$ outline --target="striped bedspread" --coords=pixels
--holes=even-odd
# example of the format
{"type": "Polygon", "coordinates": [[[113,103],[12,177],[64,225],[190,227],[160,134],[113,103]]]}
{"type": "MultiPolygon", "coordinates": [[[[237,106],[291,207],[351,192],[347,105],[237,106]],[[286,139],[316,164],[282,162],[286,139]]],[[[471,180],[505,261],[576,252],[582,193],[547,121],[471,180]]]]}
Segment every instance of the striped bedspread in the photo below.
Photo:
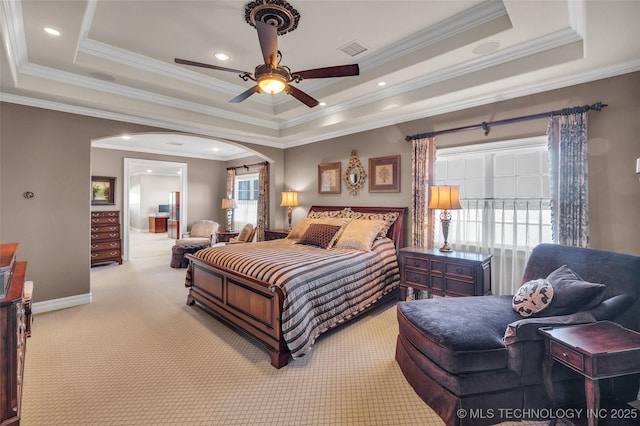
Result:
{"type": "Polygon", "coordinates": [[[295,244],[293,240],[285,239],[246,244],[239,244],[208,248],[197,252],[196,256],[212,264],[228,268],[281,288],[285,297],[282,318],[283,336],[293,357],[303,356],[311,347],[319,335],[369,306],[398,285],[400,277],[395,247],[390,239],[375,240],[372,252],[341,249],[326,250],[305,245],[295,244]]]}

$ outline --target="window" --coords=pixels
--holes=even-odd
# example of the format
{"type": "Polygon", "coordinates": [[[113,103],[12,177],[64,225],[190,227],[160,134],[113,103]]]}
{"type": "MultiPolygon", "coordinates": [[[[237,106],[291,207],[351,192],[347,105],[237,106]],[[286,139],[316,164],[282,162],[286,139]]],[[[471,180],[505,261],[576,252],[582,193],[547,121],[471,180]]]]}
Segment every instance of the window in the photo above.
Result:
{"type": "MultiPolygon", "coordinates": [[[[549,190],[549,167],[547,137],[539,137],[462,147],[437,149],[435,172],[437,185],[460,185],[461,210],[452,211],[452,220],[449,232],[449,243],[455,249],[494,254],[493,292],[499,294],[512,294],[516,290],[531,249],[540,243],[552,241],[549,190]]],[[[435,242],[442,241],[441,227],[435,226],[435,242]]]]}
{"type": "Polygon", "coordinates": [[[234,229],[240,230],[245,224],[250,223],[255,226],[257,222],[257,211],[258,189],[259,185],[258,174],[245,174],[243,175],[237,175],[235,181],[234,197],[237,203],[237,207],[234,211],[234,229]]]}

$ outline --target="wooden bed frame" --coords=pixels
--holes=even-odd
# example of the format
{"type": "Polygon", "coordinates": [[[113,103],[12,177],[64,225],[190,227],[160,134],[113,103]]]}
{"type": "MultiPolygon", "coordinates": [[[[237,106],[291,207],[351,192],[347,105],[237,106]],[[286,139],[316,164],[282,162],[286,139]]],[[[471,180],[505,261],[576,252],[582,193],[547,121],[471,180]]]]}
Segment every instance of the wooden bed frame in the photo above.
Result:
{"type": "MultiPolygon", "coordinates": [[[[288,363],[290,353],[283,337],[281,318],[284,297],[282,291],[278,288],[271,290],[271,286],[261,281],[228,269],[212,265],[188,253],[185,257],[191,261],[187,272],[192,279],[186,305],[192,305],[197,302],[213,315],[261,342],[269,353],[272,365],[276,368],[281,368],[288,363]]],[[[395,243],[397,249],[403,247],[404,222],[407,208],[379,207],[349,207],[355,212],[379,213],[398,212],[398,218],[387,234],[395,243]]],[[[343,209],[347,206],[312,206],[309,211],[331,211],[343,209]]],[[[397,290],[389,293],[374,305],[379,305],[381,301],[396,297],[397,290]]]]}

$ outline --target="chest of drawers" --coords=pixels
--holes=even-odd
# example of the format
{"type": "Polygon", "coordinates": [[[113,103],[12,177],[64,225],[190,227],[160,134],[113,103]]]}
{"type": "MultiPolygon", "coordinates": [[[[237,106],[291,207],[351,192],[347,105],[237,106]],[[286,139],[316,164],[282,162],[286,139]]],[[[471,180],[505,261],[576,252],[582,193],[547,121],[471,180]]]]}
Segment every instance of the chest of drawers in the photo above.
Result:
{"type": "Polygon", "coordinates": [[[424,291],[430,296],[479,296],[491,293],[491,262],[492,256],[482,254],[458,251],[447,253],[440,252],[437,248],[404,247],[398,251],[401,271],[401,299],[405,300],[407,288],[411,288],[415,291],[424,291]]]}
{"type": "Polygon", "coordinates": [[[116,262],[122,265],[121,244],[121,236],[120,211],[101,211],[99,212],[91,212],[91,265],[108,262],[116,262]]]}

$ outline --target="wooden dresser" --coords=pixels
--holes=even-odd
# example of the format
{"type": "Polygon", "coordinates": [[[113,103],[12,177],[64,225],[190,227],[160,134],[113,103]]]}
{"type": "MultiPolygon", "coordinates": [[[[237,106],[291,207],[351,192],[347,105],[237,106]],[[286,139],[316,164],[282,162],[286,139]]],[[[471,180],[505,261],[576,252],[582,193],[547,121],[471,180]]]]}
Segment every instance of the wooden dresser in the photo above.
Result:
{"type": "Polygon", "coordinates": [[[91,213],[91,265],[108,262],[116,262],[122,265],[120,211],[95,211],[91,213]]]}
{"type": "Polygon", "coordinates": [[[27,337],[26,324],[30,320],[25,314],[23,290],[26,267],[26,262],[16,261],[15,254],[18,244],[13,242],[8,244],[0,244],[0,264],[1,274],[3,278],[0,285],[0,337],[0,408],[0,425],[18,425],[20,421],[22,392],[22,386],[27,337]]]}
{"type": "Polygon", "coordinates": [[[407,288],[411,287],[414,291],[425,291],[430,296],[480,296],[491,293],[491,255],[459,251],[447,253],[432,248],[406,247],[398,251],[401,273],[401,299],[405,301],[407,288]]]}
{"type": "Polygon", "coordinates": [[[265,237],[265,241],[280,239],[283,239],[287,237],[289,233],[289,230],[283,229],[273,229],[271,230],[266,230],[264,231],[265,237]]]}

